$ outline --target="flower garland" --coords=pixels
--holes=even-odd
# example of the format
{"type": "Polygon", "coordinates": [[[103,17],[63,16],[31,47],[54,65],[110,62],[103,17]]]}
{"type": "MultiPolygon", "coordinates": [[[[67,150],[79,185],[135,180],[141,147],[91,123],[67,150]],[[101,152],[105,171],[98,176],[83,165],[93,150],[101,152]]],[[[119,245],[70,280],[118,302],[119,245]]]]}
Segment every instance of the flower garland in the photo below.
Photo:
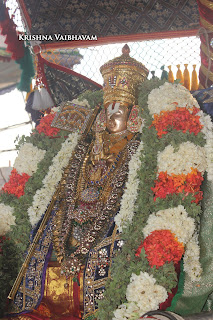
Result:
{"type": "MultiPolygon", "coordinates": [[[[195,219],[190,216],[187,211],[189,209],[190,214],[195,214],[188,206],[190,202],[186,201],[187,209],[182,205],[172,206],[168,208],[167,202],[173,202],[179,193],[184,193],[183,201],[191,194],[194,196],[196,204],[199,205],[202,195],[200,188],[205,170],[209,170],[210,176],[213,172],[207,157],[206,147],[202,140],[198,146],[194,137],[199,135],[198,139],[203,139],[204,136],[208,145],[208,153],[213,145],[210,139],[212,126],[208,120],[199,109],[198,103],[192,96],[183,86],[166,83],[160,87],[152,90],[148,97],[147,101],[149,112],[154,118],[149,125],[148,119],[145,130],[142,134],[145,143],[144,152],[150,150],[148,154],[144,153],[142,166],[145,170],[145,163],[149,166],[152,162],[151,154],[156,154],[156,169],[157,179],[153,180],[155,185],[150,187],[153,194],[153,205],[152,200],[149,195],[150,207],[157,208],[165,203],[165,209],[156,211],[147,217],[147,221],[143,218],[143,213],[138,212],[140,199],[143,195],[140,190],[146,190],[146,182],[151,178],[144,174],[143,181],[144,185],[139,186],[138,191],[137,206],[131,210],[129,222],[123,230],[126,244],[134,242],[131,233],[140,235],[136,231],[140,224],[139,215],[142,220],[144,241],[143,239],[140,245],[136,247],[136,257],[141,259],[145,256],[149,264],[150,269],[146,267],[146,262],[143,258],[142,262],[141,269],[147,271],[150,276],[152,273],[156,281],[164,282],[160,279],[156,280],[158,276],[155,272],[154,266],[162,272],[168,263],[178,263],[185,251],[184,262],[184,270],[190,276],[192,281],[198,281],[202,270],[199,260],[199,247],[198,242],[194,240],[196,227],[195,219]],[[159,145],[159,149],[155,151],[151,151],[152,146],[148,140],[148,134],[147,129],[151,130],[154,126],[157,138],[161,139],[169,133],[173,136],[173,131],[180,131],[184,134],[188,135],[189,141],[183,142],[177,137],[172,144],[168,145],[168,139],[164,139],[159,145]],[[174,196],[172,201],[166,195],[174,196]],[[156,201],[159,198],[165,201],[156,201]],[[208,122],[209,130],[206,129],[208,122]],[[134,210],[137,214],[133,214],[134,210]],[[133,225],[131,229],[131,221],[133,225]],[[193,269],[193,262],[195,266],[193,269]]],[[[137,315],[143,315],[138,310],[137,303],[128,301],[127,293],[130,283],[126,286],[126,294],[119,299],[124,303],[114,310],[115,319],[136,319],[137,315]]],[[[123,258],[129,251],[124,244],[123,251],[123,258]]],[[[103,308],[105,304],[108,311],[112,309],[105,302],[99,304],[103,308]]],[[[131,266],[132,270],[137,269],[137,259],[131,266]]],[[[136,289],[132,294],[140,294],[141,289],[136,289]]],[[[100,318],[105,320],[105,314],[103,311],[100,318]]],[[[118,273],[113,275],[114,279],[119,279],[118,273]]],[[[154,309],[158,309],[160,303],[157,303],[154,309]]],[[[123,270],[123,278],[128,274],[123,270]]],[[[105,295],[109,299],[110,291],[105,295]]],[[[152,140],[157,146],[156,140],[152,140]]],[[[137,171],[141,176],[141,170],[137,171]]],[[[128,215],[124,220],[128,221],[128,215]]],[[[196,220],[199,209],[196,213],[196,220]]],[[[150,306],[149,311],[153,310],[150,306]]],[[[119,268],[115,268],[116,272],[119,268]]]]}
{"type": "Polygon", "coordinates": [[[180,261],[184,252],[184,248],[183,243],[179,242],[175,235],[169,230],[154,230],[146,237],[144,241],[138,248],[136,252],[136,256],[140,256],[142,248],[144,248],[149,264],[153,268],[155,265],[157,268],[164,265],[167,261],[169,263],[173,261],[175,264],[180,261]]]}
{"type": "Polygon", "coordinates": [[[203,197],[203,193],[200,189],[202,181],[204,180],[201,173],[196,169],[192,169],[192,171],[186,175],[187,174],[177,174],[179,175],[174,174],[168,175],[167,172],[159,172],[157,180],[154,181],[155,185],[155,186],[151,188],[154,194],[154,202],[158,198],[164,199],[169,195],[173,194],[184,193],[186,197],[190,192],[194,197],[196,199],[192,201],[198,204],[202,199],[203,197]]]}
{"type": "Polygon", "coordinates": [[[41,118],[39,125],[36,128],[37,131],[41,134],[45,134],[46,136],[53,137],[57,135],[59,133],[60,129],[53,127],[51,127],[51,124],[55,116],[55,113],[53,112],[49,114],[48,114],[41,118]]]}
{"type": "Polygon", "coordinates": [[[125,228],[128,223],[131,223],[132,220],[134,215],[134,210],[135,202],[137,198],[138,186],[139,186],[138,171],[139,167],[140,169],[141,163],[140,156],[143,149],[143,142],[141,141],[135,154],[134,154],[129,162],[129,169],[128,176],[123,195],[121,199],[121,204],[119,212],[116,216],[115,218],[115,222],[118,228],[119,232],[122,232],[123,228],[125,228]]]}
{"type": "Polygon", "coordinates": [[[7,205],[0,203],[0,221],[1,219],[0,228],[0,236],[4,236],[5,234],[11,230],[11,226],[16,224],[15,223],[14,208],[11,207],[7,205]]]}
{"type": "Polygon", "coordinates": [[[37,190],[33,198],[32,206],[28,208],[28,213],[31,224],[33,226],[38,222],[43,214],[46,210],[56,189],[57,185],[61,179],[63,170],[68,164],[72,152],[77,144],[78,140],[78,133],[71,133],[62,145],[60,150],[54,158],[47,174],[42,182],[43,186],[41,189],[37,190]]]}
{"type": "Polygon", "coordinates": [[[200,109],[199,105],[197,101],[185,87],[179,84],[174,84],[167,82],[166,81],[163,85],[158,88],[153,89],[149,95],[148,98],[148,108],[151,115],[158,114],[160,114],[162,110],[163,111],[172,111],[176,109],[177,107],[190,109],[195,107],[199,109],[200,109]]]}
{"type": "Polygon", "coordinates": [[[29,175],[30,177],[35,172],[36,172],[38,167],[38,163],[44,158],[46,151],[47,150],[42,150],[38,148],[31,143],[26,143],[21,146],[21,147],[19,151],[18,156],[15,160],[14,167],[17,171],[20,174],[25,173],[29,175]]]}
{"type": "Polygon", "coordinates": [[[170,129],[174,130],[181,131],[185,134],[188,129],[189,133],[193,133],[196,135],[200,132],[203,127],[200,122],[200,116],[196,114],[201,110],[195,107],[194,107],[190,109],[184,108],[176,107],[176,109],[171,111],[162,111],[161,110],[160,115],[156,114],[154,114],[154,119],[152,123],[152,127],[153,125],[157,131],[157,134],[159,138],[168,133],[170,129]]]}
{"type": "Polygon", "coordinates": [[[147,221],[146,225],[143,230],[143,232],[145,239],[149,235],[156,230],[170,230],[177,237],[179,242],[186,244],[191,238],[195,230],[195,222],[193,218],[189,217],[185,209],[182,205],[177,206],[179,207],[162,210],[159,211],[150,215],[147,221]]]}
{"type": "Polygon", "coordinates": [[[204,173],[207,166],[205,150],[203,147],[198,146],[188,141],[187,142],[181,143],[177,152],[174,151],[174,147],[172,145],[168,145],[163,151],[158,153],[158,172],[165,171],[169,174],[186,174],[191,172],[191,168],[197,169],[200,172],[204,173]]]}
{"type": "Polygon", "coordinates": [[[15,168],[11,172],[9,179],[9,181],[3,186],[2,191],[6,193],[14,195],[18,198],[24,195],[24,190],[26,182],[29,180],[30,176],[27,174],[26,173],[20,174],[19,175],[15,168]]]}
{"type": "MultiPolygon", "coordinates": [[[[66,132],[60,129],[57,134],[57,139],[53,139],[44,133],[49,131],[50,127],[46,131],[39,133],[35,128],[30,136],[23,136],[18,140],[17,149],[20,149],[16,163],[20,172],[28,168],[32,171],[32,178],[29,183],[23,185],[23,195],[19,198],[14,197],[13,193],[3,192],[0,195],[0,204],[4,207],[0,207],[0,230],[2,234],[6,234],[6,238],[2,238],[3,244],[2,242],[3,253],[0,257],[0,271],[3,275],[1,281],[0,286],[2,293],[0,300],[0,305],[3,311],[7,295],[10,289],[11,283],[13,283],[18,272],[17,268],[21,267],[21,261],[20,257],[24,257],[24,253],[28,246],[31,227],[29,221],[28,210],[32,205],[33,197],[37,190],[41,189],[43,177],[46,175],[52,163],[53,159],[61,149],[61,145],[65,140],[66,132]],[[39,154],[34,155],[37,160],[37,165],[34,161],[35,167],[30,162],[34,160],[29,158],[32,150],[36,150],[39,154]],[[24,151],[22,156],[21,149],[27,144],[31,145],[30,146],[24,157],[24,151]],[[19,156],[23,161],[27,160],[27,166],[22,168],[21,160],[19,162],[19,156]],[[9,264],[9,269],[4,269],[6,265],[5,260],[6,258],[9,264]],[[7,212],[7,207],[10,208],[11,214],[7,212]]],[[[46,125],[51,126],[48,122],[46,125]]]]}
{"type": "Polygon", "coordinates": [[[156,284],[156,281],[153,276],[145,272],[140,272],[139,276],[133,273],[130,279],[130,282],[127,287],[126,294],[127,299],[127,303],[120,305],[116,311],[114,311],[114,316],[112,320],[125,320],[132,319],[130,320],[136,319],[145,313],[151,310],[156,310],[158,307],[158,305],[167,299],[167,291],[161,286],[156,284]]]}
{"type": "Polygon", "coordinates": [[[204,146],[205,151],[206,155],[207,167],[206,169],[207,173],[207,179],[212,182],[213,182],[213,124],[209,115],[205,115],[201,110],[198,114],[200,117],[200,121],[203,127],[201,131],[204,135],[205,137],[206,143],[204,146]]]}
{"type": "Polygon", "coordinates": [[[198,241],[198,235],[196,232],[188,243],[187,243],[185,252],[183,260],[184,260],[184,270],[190,277],[192,281],[199,281],[202,273],[202,268],[199,261],[200,253],[200,249],[198,241]]]}
{"type": "MultiPolygon", "coordinates": [[[[172,227],[158,230],[155,228],[143,238],[142,230],[147,226],[150,210],[157,213],[164,207],[164,211],[169,210],[178,209],[177,203],[175,209],[166,197],[163,203],[159,198],[154,202],[153,192],[151,189],[150,181],[154,182],[158,171],[158,178],[161,172],[157,167],[158,154],[162,153],[168,143],[168,140],[163,140],[167,133],[163,134],[161,139],[166,142],[163,149],[162,147],[163,143],[159,143],[157,148],[157,132],[155,128],[152,124],[153,120],[144,109],[144,115],[146,118],[145,126],[143,130],[142,137],[144,144],[141,144],[141,150],[138,149],[138,159],[135,153],[136,167],[133,158],[129,170],[127,185],[121,201],[121,206],[120,211],[116,217],[116,223],[123,232],[123,236],[126,243],[124,246],[120,257],[115,257],[113,269],[112,286],[107,288],[106,292],[106,296],[103,302],[107,307],[102,307],[102,312],[107,314],[100,318],[104,320],[113,318],[112,309],[116,313],[119,309],[123,315],[123,319],[135,319],[139,310],[139,316],[144,312],[135,301],[128,300],[129,296],[127,292],[131,283],[140,281],[138,274],[143,278],[142,274],[146,274],[153,279],[155,285],[160,285],[166,292],[175,286],[175,276],[171,264],[166,263],[169,261],[177,262],[183,248],[182,242],[185,248],[184,263],[184,270],[189,274],[191,278],[198,279],[201,269],[199,262],[199,246],[192,230],[194,225],[195,231],[195,222],[190,216],[190,211],[188,207],[180,208],[184,217],[185,212],[187,220],[182,222],[184,227],[181,234],[179,229],[172,230],[172,227]],[[156,265],[154,261],[148,261],[147,257],[150,247],[157,244],[166,247],[170,246],[171,252],[167,252],[167,258],[159,268],[157,274],[152,266],[156,265]],[[136,256],[132,249],[133,248],[137,249],[141,241],[146,244],[141,248],[140,257],[136,256]],[[163,241],[160,237],[160,232],[164,234],[167,240],[163,241]],[[122,266],[122,278],[118,277],[122,266]],[[139,191],[136,203],[136,194],[135,190],[139,191]],[[134,191],[134,198],[130,198],[134,191]],[[194,270],[193,266],[194,261],[196,266],[194,270]],[[111,294],[116,290],[116,295],[111,294]],[[143,255],[146,250],[147,256],[143,255]],[[168,203],[170,203],[170,208],[168,209],[168,203]],[[128,250],[128,242],[130,245],[128,250]]],[[[196,101],[185,88],[179,85],[165,84],[154,93],[153,89],[149,101],[156,104],[152,108],[149,103],[150,114],[161,113],[163,110],[174,111],[181,107],[188,109],[189,112],[199,107],[196,101]]],[[[31,222],[34,225],[45,211],[57,185],[57,179],[59,182],[63,169],[59,162],[64,160],[62,153],[56,162],[50,167],[48,173],[42,182],[43,186],[39,188],[33,197],[33,202],[28,211],[31,222]]],[[[200,123],[201,131],[198,133],[205,136],[206,142],[205,148],[206,154],[212,156],[213,145],[212,140],[212,126],[207,115],[205,117],[201,111],[193,116],[200,116],[200,123]]],[[[154,294],[154,288],[147,281],[143,291],[147,292],[148,288],[152,288],[149,294],[156,310],[163,299],[163,295],[160,301],[154,294]]],[[[204,172],[199,170],[194,165],[191,167],[187,167],[189,171],[184,173],[180,171],[181,178],[185,175],[196,173],[198,175],[204,172]]],[[[207,165],[208,177],[213,180],[213,169],[211,161],[207,160],[207,165]]],[[[189,129],[183,133],[188,136],[195,133],[189,129]]],[[[203,169],[205,160],[201,157],[200,165],[203,169]]],[[[166,126],[165,130],[170,132],[175,128],[166,126]]],[[[64,148],[66,158],[70,157],[70,150],[67,154],[64,148]]],[[[174,178],[176,173],[173,170],[170,175],[174,178]]],[[[43,134],[50,132],[48,128],[43,134]]],[[[174,193],[172,199],[175,199],[176,193],[174,193]]],[[[150,304],[148,312],[153,307],[150,304]]],[[[197,118],[190,117],[197,122],[197,118]]],[[[194,144],[195,150],[198,146],[194,144]]]]}

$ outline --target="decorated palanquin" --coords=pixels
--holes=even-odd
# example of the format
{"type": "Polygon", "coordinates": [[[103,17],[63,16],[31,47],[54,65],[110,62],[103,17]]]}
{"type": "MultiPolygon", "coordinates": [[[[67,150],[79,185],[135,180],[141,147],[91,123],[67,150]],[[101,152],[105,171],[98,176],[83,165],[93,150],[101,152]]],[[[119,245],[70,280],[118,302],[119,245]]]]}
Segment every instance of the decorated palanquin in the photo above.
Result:
{"type": "MultiPolygon", "coordinates": [[[[86,126],[81,125],[80,134],[76,132],[69,133],[52,162],[42,182],[42,187],[35,192],[32,203],[28,209],[29,219],[34,228],[31,234],[31,244],[24,263],[10,294],[12,301],[9,312],[11,317],[21,319],[116,319],[137,319],[150,310],[167,309],[182,315],[199,312],[212,309],[212,244],[209,240],[212,224],[211,213],[211,184],[213,179],[212,162],[212,126],[210,118],[201,111],[197,102],[186,88],[180,85],[156,80],[145,81],[148,71],[145,66],[129,56],[129,48],[125,45],[121,57],[113,59],[101,67],[104,83],[103,109],[99,103],[92,112],[84,112],[86,126]],[[201,209],[201,200],[205,201],[201,209]]],[[[77,107],[78,115],[73,115],[70,120],[78,119],[80,124],[86,101],[82,108],[79,101],[63,104],[55,119],[54,125],[61,128],[68,121],[67,108],[73,112],[73,104],[77,107]]],[[[14,174],[23,174],[23,159],[15,162],[14,174]]],[[[4,188],[5,192],[12,193],[12,180],[4,188]]],[[[50,128],[44,132],[54,130],[58,133],[58,128],[50,128]]],[[[37,163],[45,158],[43,153],[37,163]]],[[[40,126],[50,114],[41,120],[40,126]]],[[[27,173],[33,178],[33,171],[27,173]]],[[[7,211],[13,213],[8,206],[7,211]]]]}

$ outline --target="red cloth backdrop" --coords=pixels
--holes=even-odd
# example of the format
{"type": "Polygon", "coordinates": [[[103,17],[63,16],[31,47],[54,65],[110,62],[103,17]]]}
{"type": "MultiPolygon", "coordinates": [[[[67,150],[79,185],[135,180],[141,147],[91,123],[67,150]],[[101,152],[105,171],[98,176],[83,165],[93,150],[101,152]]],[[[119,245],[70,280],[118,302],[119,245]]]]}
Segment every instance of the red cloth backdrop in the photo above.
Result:
{"type": "Polygon", "coordinates": [[[212,61],[213,57],[213,46],[212,42],[213,36],[213,1],[211,0],[197,0],[200,16],[200,22],[201,30],[200,28],[201,50],[200,52],[201,56],[201,65],[199,75],[200,84],[200,88],[202,89],[210,87],[213,83],[213,65],[212,61]]]}

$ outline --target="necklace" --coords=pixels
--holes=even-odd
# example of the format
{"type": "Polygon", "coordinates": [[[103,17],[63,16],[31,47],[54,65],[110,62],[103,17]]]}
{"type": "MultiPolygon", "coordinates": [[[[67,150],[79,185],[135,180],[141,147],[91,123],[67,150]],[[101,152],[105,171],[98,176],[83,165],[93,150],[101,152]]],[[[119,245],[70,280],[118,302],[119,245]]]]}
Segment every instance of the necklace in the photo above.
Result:
{"type": "Polygon", "coordinates": [[[126,129],[120,132],[114,133],[110,133],[106,131],[104,133],[104,142],[107,141],[112,142],[110,143],[114,143],[118,142],[125,137],[130,133],[128,130],[129,129],[126,129]]]}
{"type": "MultiPolygon", "coordinates": [[[[128,171],[128,163],[130,159],[132,151],[132,142],[130,141],[121,152],[119,161],[115,170],[114,175],[109,174],[100,190],[100,195],[93,212],[88,221],[81,217],[82,212],[78,210],[76,212],[79,197],[78,192],[87,185],[87,181],[84,180],[82,171],[86,165],[92,146],[92,144],[83,150],[82,146],[80,144],[75,153],[73,160],[70,164],[69,173],[61,193],[62,201],[61,214],[56,214],[56,218],[53,222],[53,237],[54,247],[57,254],[58,261],[61,262],[61,274],[65,275],[67,279],[70,276],[75,277],[84,263],[88,253],[93,246],[103,237],[108,227],[108,224],[117,211],[119,206],[119,200],[122,194],[124,185],[128,171]],[[82,223],[82,235],[79,239],[77,246],[72,248],[67,247],[69,238],[75,231],[76,222],[82,223]]],[[[133,144],[133,151],[134,149],[134,142],[133,144]]]]}
{"type": "Polygon", "coordinates": [[[87,171],[89,170],[88,165],[86,170],[86,166],[84,167],[83,168],[83,176],[85,180],[87,180],[90,185],[94,185],[98,186],[103,185],[103,184],[109,175],[112,174],[116,167],[118,162],[119,161],[121,156],[121,152],[120,151],[117,155],[115,160],[111,166],[107,169],[105,162],[101,162],[96,165],[91,169],[90,173],[87,171]],[[104,168],[103,169],[103,173],[99,179],[94,180],[90,179],[90,177],[93,172],[93,171],[104,168]]]}

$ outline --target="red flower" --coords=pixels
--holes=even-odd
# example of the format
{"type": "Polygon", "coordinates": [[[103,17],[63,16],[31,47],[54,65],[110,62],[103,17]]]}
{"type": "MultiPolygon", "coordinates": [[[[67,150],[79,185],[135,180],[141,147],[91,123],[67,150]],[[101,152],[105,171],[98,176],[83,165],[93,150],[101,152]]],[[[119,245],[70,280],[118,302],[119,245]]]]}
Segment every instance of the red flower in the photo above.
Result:
{"type": "Polygon", "coordinates": [[[55,113],[51,113],[41,118],[39,125],[36,128],[36,129],[40,134],[43,133],[47,136],[56,136],[60,130],[60,129],[52,127],[51,126],[53,120],[55,116],[55,113]]]}
{"type": "Polygon", "coordinates": [[[192,201],[198,204],[202,199],[203,193],[200,189],[201,184],[203,180],[203,178],[200,172],[196,169],[192,169],[192,171],[186,175],[184,174],[176,175],[174,174],[168,175],[167,172],[160,172],[158,176],[158,179],[154,181],[155,185],[151,190],[153,191],[154,195],[154,201],[158,198],[162,198],[162,199],[166,198],[167,195],[172,194],[184,193],[187,196],[190,192],[195,198],[196,199],[192,201]]]}
{"type": "Polygon", "coordinates": [[[194,107],[190,109],[186,108],[184,108],[176,107],[176,109],[172,111],[163,111],[158,115],[154,115],[154,119],[151,126],[154,126],[157,132],[158,137],[161,138],[163,134],[167,134],[169,129],[176,129],[177,131],[181,131],[185,133],[186,133],[187,129],[190,133],[194,133],[196,135],[200,132],[203,126],[201,124],[199,119],[200,117],[196,114],[200,111],[198,108],[194,107]]]}
{"type": "Polygon", "coordinates": [[[30,177],[28,174],[24,173],[21,174],[23,175],[18,174],[18,173],[15,168],[11,171],[11,174],[9,180],[4,186],[2,189],[2,191],[9,194],[13,194],[18,198],[24,195],[24,190],[26,182],[28,181],[30,177]]]}
{"type": "Polygon", "coordinates": [[[174,234],[172,234],[170,230],[154,230],[150,235],[146,237],[144,241],[138,248],[136,252],[136,256],[139,256],[142,248],[144,248],[148,260],[151,267],[156,266],[157,268],[164,265],[167,262],[174,262],[174,264],[179,262],[184,252],[184,248],[183,244],[178,241],[174,234]]]}

